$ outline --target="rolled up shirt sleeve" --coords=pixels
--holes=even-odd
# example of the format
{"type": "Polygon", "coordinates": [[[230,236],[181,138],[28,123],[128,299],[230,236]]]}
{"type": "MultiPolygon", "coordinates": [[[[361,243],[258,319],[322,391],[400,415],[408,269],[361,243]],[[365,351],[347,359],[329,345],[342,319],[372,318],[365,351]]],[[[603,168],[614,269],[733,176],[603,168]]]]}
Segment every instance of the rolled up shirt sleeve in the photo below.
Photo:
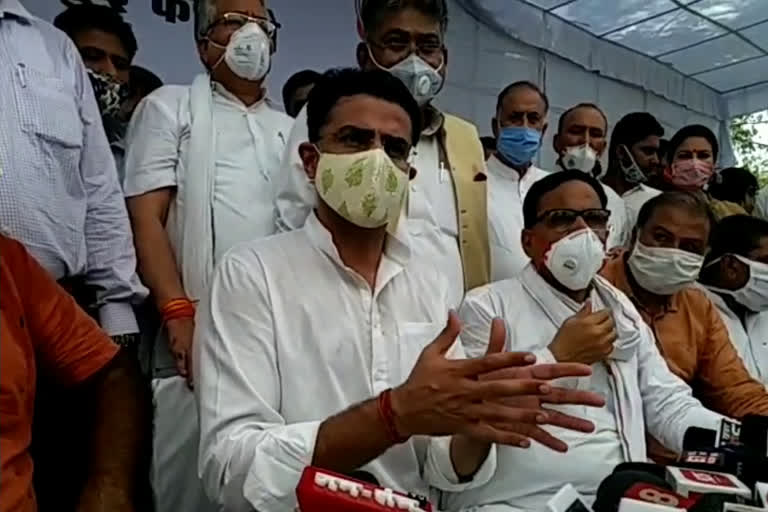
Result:
{"type": "Polygon", "coordinates": [[[206,493],[223,508],[231,512],[259,510],[292,510],[296,503],[295,489],[304,468],[311,464],[320,421],[287,424],[278,409],[282,400],[271,306],[263,267],[249,269],[235,252],[230,251],[223,259],[214,276],[210,295],[203,303],[198,315],[194,346],[194,368],[201,429],[199,470],[206,493]]]}
{"type": "Polygon", "coordinates": [[[73,52],[72,58],[76,63],[76,84],[83,130],[83,148],[81,154],[80,169],[87,199],[85,226],[84,230],[87,250],[86,284],[94,289],[101,327],[110,335],[137,333],[138,327],[132,306],[141,302],[149,293],[141,283],[136,272],[137,265],[131,227],[113,156],[104,131],[99,111],[87,73],[73,45],[68,45],[68,51],[73,52]]]}

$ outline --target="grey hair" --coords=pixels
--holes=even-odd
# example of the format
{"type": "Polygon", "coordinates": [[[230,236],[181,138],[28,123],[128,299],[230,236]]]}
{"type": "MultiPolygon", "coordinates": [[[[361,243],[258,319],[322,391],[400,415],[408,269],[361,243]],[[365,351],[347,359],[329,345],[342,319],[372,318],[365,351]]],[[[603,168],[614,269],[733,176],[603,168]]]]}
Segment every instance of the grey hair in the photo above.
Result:
{"type": "Polygon", "coordinates": [[[197,42],[205,38],[208,30],[215,19],[217,11],[216,0],[194,0],[194,22],[195,38],[197,42]]]}
{"type": "MultiPolygon", "coordinates": [[[[198,42],[207,37],[207,33],[217,16],[217,9],[216,0],[194,0],[194,22],[195,38],[198,42]]],[[[267,0],[259,0],[262,5],[267,9],[267,0]]]]}

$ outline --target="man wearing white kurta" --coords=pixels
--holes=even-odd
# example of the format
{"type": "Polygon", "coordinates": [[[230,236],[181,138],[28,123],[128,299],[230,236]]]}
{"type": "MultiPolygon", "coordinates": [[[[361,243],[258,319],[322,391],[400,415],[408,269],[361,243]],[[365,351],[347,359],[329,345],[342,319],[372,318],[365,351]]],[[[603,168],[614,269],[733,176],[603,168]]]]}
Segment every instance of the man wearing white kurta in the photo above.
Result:
{"type": "Polygon", "coordinates": [[[430,487],[457,492],[489,481],[495,470],[495,451],[490,442],[529,446],[528,437],[560,450],[560,441],[543,435],[537,420],[587,432],[593,426],[578,419],[544,413],[537,403],[550,401],[556,392],[567,403],[602,405],[602,399],[592,394],[541,388],[544,381],[559,376],[590,373],[584,365],[540,365],[519,368],[526,354],[502,354],[503,329],[498,322],[486,353],[476,360],[445,359],[462,357],[457,315],[447,313],[450,303],[448,282],[429,261],[420,260],[412,253],[408,228],[400,217],[408,189],[410,144],[420,136],[420,111],[414,99],[397,79],[382,71],[337,70],[326,73],[310,93],[308,105],[308,140],[300,148],[306,172],[317,191],[317,206],[302,229],[232,248],[216,269],[209,298],[201,308],[195,342],[196,389],[202,429],[200,470],[207,491],[225,511],[291,511],[296,505],[295,489],[304,468],[310,464],[343,474],[363,467],[387,487],[430,495],[430,487]],[[510,397],[536,402],[521,408],[493,402],[510,397]],[[484,388],[482,403],[470,391],[474,387],[484,388]]]}
{"type": "Polygon", "coordinates": [[[274,233],[273,180],[293,120],[274,109],[265,97],[263,82],[269,68],[275,24],[269,20],[262,0],[252,0],[248,14],[221,11],[214,0],[199,2],[196,23],[200,54],[210,73],[197,76],[191,87],[167,86],[154,91],[137,107],[128,131],[124,189],[133,223],[141,276],[151,291],[163,322],[150,351],[155,408],[152,478],[158,512],[207,512],[215,509],[206,499],[196,471],[199,431],[194,396],[188,386],[193,381],[188,362],[194,328],[195,302],[206,296],[214,265],[234,243],[265,237],[274,233]]]}
{"type": "Polygon", "coordinates": [[[661,169],[661,138],[664,134],[664,129],[655,117],[646,112],[634,112],[626,115],[617,123],[612,131],[608,155],[609,159],[608,171],[603,181],[625,201],[628,225],[633,229],[637,221],[639,211],[646,202],[662,192],[648,185],[650,181],[658,182],[661,169]]]}
{"type": "MultiPolygon", "coordinates": [[[[492,123],[492,129],[497,138],[497,153],[487,161],[489,180],[489,239],[491,244],[492,282],[514,277],[527,265],[529,258],[522,249],[520,234],[523,228],[522,207],[526,195],[532,184],[551,173],[532,165],[532,160],[539,149],[541,138],[546,131],[549,102],[547,97],[535,84],[524,81],[511,84],[500,93],[497,103],[497,113],[492,123]]],[[[554,141],[555,150],[559,156],[556,170],[571,169],[589,173],[600,172],[599,157],[605,147],[606,120],[602,112],[592,105],[579,105],[563,113],[560,119],[554,141]]],[[[607,187],[603,187],[608,197],[608,209],[611,213],[607,243],[609,248],[620,247],[625,244],[629,237],[624,204],[620,197],[607,187]]]]}
{"type": "Polygon", "coordinates": [[[504,319],[508,330],[506,350],[531,350],[543,361],[579,361],[593,366],[592,377],[561,381],[561,385],[602,391],[608,400],[606,408],[590,410],[567,406],[557,409],[590,418],[597,427],[593,434],[566,433],[548,426],[553,434],[565,436],[570,448],[566,454],[547,452],[536,446],[524,454],[500,447],[498,451],[498,473],[506,476],[477,489],[454,495],[450,498],[451,509],[480,505],[481,511],[541,510],[549,499],[566,483],[571,483],[586,497],[593,498],[600,482],[620,462],[646,460],[645,429],[670,448],[680,451],[686,429],[691,426],[716,428],[721,417],[706,409],[692,396],[689,387],[671,373],[655,346],[653,334],[628,299],[596,274],[602,263],[607,222],[606,198],[598,182],[583,172],[567,171],[553,174],[537,182],[529,192],[524,205],[525,230],[523,234],[523,244],[532,261],[516,278],[492,284],[469,293],[460,312],[464,327],[462,341],[469,355],[483,353],[492,319],[498,316],[504,319]]]}
{"type": "MultiPolygon", "coordinates": [[[[447,6],[445,0],[403,6],[379,0],[362,0],[358,11],[360,34],[364,41],[357,47],[357,59],[361,69],[385,69],[402,80],[409,88],[421,107],[424,121],[422,134],[414,150],[412,163],[418,174],[410,183],[407,217],[414,250],[422,258],[431,260],[447,278],[451,286],[452,307],[458,307],[465,291],[488,282],[490,277],[490,253],[487,227],[486,182],[484,152],[474,125],[439,110],[431,104],[445,82],[447,59],[444,38],[447,21],[447,6]]],[[[283,231],[301,228],[315,203],[315,193],[304,172],[298,153],[298,146],[307,139],[306,107],[298,115],[288,141],[277,188],[278,228],[283,231]]]]}
{"type": "Polygon", "coordinates": [[[711,301],[715,304],[728,331],[731,340],[751,376],[768,386],[768,221],[747,215],[734,215],[722,219],[715,227],[710,238],[711,244],[700,279],[711,301]]]}
{"type": "MultiPolygon", "coordinates": [[[[553,139],[553,147],[559,157],[556,166],[556,170],[580,170],[600,180],[605,173],[601,161],[606,145],[608,122],[604,113],[596,104],[582,103],[568,109],[561,116],[558,122],[558,130],[553,139]]],[[[625,202],[615,191],[601,181],[600,184],[607,198],[607,208],[610,213],[606,243],[606,248],[610,250],[627,246],[630,241],[633,226],[628,219],[625,202]]]]}

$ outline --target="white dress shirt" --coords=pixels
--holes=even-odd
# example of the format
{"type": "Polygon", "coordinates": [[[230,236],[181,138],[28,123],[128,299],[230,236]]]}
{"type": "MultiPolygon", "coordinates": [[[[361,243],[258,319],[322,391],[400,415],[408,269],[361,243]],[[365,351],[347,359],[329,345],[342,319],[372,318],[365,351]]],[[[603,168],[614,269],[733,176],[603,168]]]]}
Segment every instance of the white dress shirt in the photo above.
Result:
{"type": "MultiPolygon", "coordinates": [[[[424,130],[414,149],[412,164],[418,173],[410,183],[407,218],[414,251],[425,261],[431,261],[441,269],[451,286],[452,307],[457,309],[464,295],[464,276],[458,238],[458,220],[453,179],[441,155],[439,138],[443,118],[436,111],[437,121],[424,130]]],[[[280,231],[287,231],[301,228],[315,204],[316,192],[306,175],[299,155],[298,146],[308,140],[306,105],[297,117],[287,143],[276,187],[277,224],[280,231]]]]}
{"type": "MultiPolygon", "coordinates": [[[[518,172],[499,160],[495,155],[488,160],[489,237],[491,248],[492,282],[515,277],[530,260],[522,249],[521,235],[524,225],[522,208],[526,195],[534,183],[551,173],[531,165],[521,179],[518,172]]],[[[624,202],[611,188],[601,183],[607,198],[607,208],[611,213],[608,225],[609,230],[606,242],[606,249],[626,246],[630,240],[631,230],[628,225],[624,202]]]]}
{"type": "Polygon", "coordinates": [[[131,228],[116,170],[90,80],[78,51],[71,39],[47,22],[31,15],[18,0],[0,0],[0,112],[0,229],[23,244],[55,279],[82,278],[87,287],[94,290],[95,302],[87,305],[98,309],[100,326],[110,335],[138,333],[138,328],[132,304],[142,303],[147,294],[136,273],[136,259],[131,228]]]}
{"type": "MultiPolygon", "coordinates": [[[[396,234],[388,238],[373,291],[364,279],[343,263],[329,233],[312,213],[302,229],[239,245],[227,254],[215,272],[211,295],[200,310],[194,345],[196,386],[201,422],[200,470],[207,493],[232,512],[256,510],[264,512],[291,510],[296,505],[295,489],[303,469],[311,463],[319,427],[325,419],[405,381],[424,347],[434,340],[445,325],[450,301],[447,281],[430,261],[412,258],[407,227],[401,223],[396,234]]],[[[430,496],[430,486],[457,491],[468,487],[459,483],[449,456],[449,438],[418,438],[393,447],[363,468],[376,476],[383,486],[430,496]]],[[[470,485],[478,485],[489,480],[495,470],[495,449],[470,485]]],[[[457,342],[453,356],[464,355],[457,342]]]]}
{"type": "MultiPolygon", "coordinates": [[[[293,120],[271,107],[267,99],[248,107],[219,84],[214,84],[213,95],[214,123],[217,129],[213,202],[214,262],[218,261],[229,248],[240,242],[259,238],[273,234],[275,230],[274,199],[273,183],[293,120]]],[[[189,152],[190,133],[189,86],[164,86],[147,96],[138,106],[133,115],[126,139],[125,175],[124,190],[127,197],[137,196],[158,189],[177,186],[177,178],[189,152]]],[[[176,225],[176,203],[172,200],[167,225],[173,247],[178,257],[180,227],[176,225]]]]}
{"type": "MultiPolygon", "coordinates": [[[[716,428],[722,417],[703,408],[700,402],[692,397],[690,388],[672,373],[656,347],[653,334],[627,297],[599,277],[602,293],[597,293],[595,284],[590,298],[596,310],[608,307],[609,298],[619,337],[615,346],[620,348],[628,339],[637,339],[629,349],[593,366],[592,377],[559,379],[557,385],[576,389],[596,391],[607,398],[605,409],[568,405],[552,405],[547,407],[594,421],[597,430],[591,434],[582,434],[550,426],[543,428],[570,445],[568,453],[558,453],[536,443],[526,450],[509,447],[498,447],[498,477],[481,487],[449,496],[447,510],[466,510],[488,512],[524,510],[543,510],[547,501],[566,483],[570,483],[589,500],[593,499],[599,484],[620,461],[647,461],[645,437],[648,431],[671,449],[680,450],[687,427],[716,428]]],[[[556,362],[548,347],[561,325],[557,323],[555,311],[573,316],[582,306],[555,290],[529,264],[516,277],[478,288],[468,293],[460,311],[463,326],[462,339],[466,353],[471,357],[485,352],[492,319],[496,317],[504,318],[507,329],[506,350],[534,352],[540,363],[556,362]]]]}
{"type": "Polygon", "coordinates": [[[743,362],[752,377],[768,386],[768,312],[756,313],[748,313],[743,321],[727,304],[721,295],[705,289],[708,297],[717,308],[729,334],[731,340],[743,362]]]}
{"type": "Polygon", "coordinates": [[[621,196],[625,203],[626,209],[627,222],[630,228],[630,233],[635,227],[640,210],[647,201],[661,194],[661,191],[643,184],[639,184],[626,192],[621,196]]]}
{"type": "Polygon", "coordinates": [[[531,165],[521,178],[519,172],[503,163],[495,156],[491,156],[487,163],[488,185],[488,215],[492,270],[491,281],[497,281],[514,277],[530,261],[522,248],[521,233],[524,227],[523,210],[523,201],[532,184],[551,173],[531,165]]]}

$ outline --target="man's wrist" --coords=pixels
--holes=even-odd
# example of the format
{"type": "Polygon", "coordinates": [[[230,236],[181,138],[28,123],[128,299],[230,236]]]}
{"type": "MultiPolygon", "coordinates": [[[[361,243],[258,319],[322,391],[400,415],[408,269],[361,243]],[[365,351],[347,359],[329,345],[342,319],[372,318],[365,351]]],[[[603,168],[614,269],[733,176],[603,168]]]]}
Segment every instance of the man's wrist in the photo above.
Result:
{"type": "Polygon", "coordinates": [[[405,438],[409,438],[414,435],[408,426],[406,410],[407,399],[404,395],[408,392],[401,386],[390,390],[389,391],[389,398],[391,406],[391,415],[393,427],[398,436],[405,438]]]}

